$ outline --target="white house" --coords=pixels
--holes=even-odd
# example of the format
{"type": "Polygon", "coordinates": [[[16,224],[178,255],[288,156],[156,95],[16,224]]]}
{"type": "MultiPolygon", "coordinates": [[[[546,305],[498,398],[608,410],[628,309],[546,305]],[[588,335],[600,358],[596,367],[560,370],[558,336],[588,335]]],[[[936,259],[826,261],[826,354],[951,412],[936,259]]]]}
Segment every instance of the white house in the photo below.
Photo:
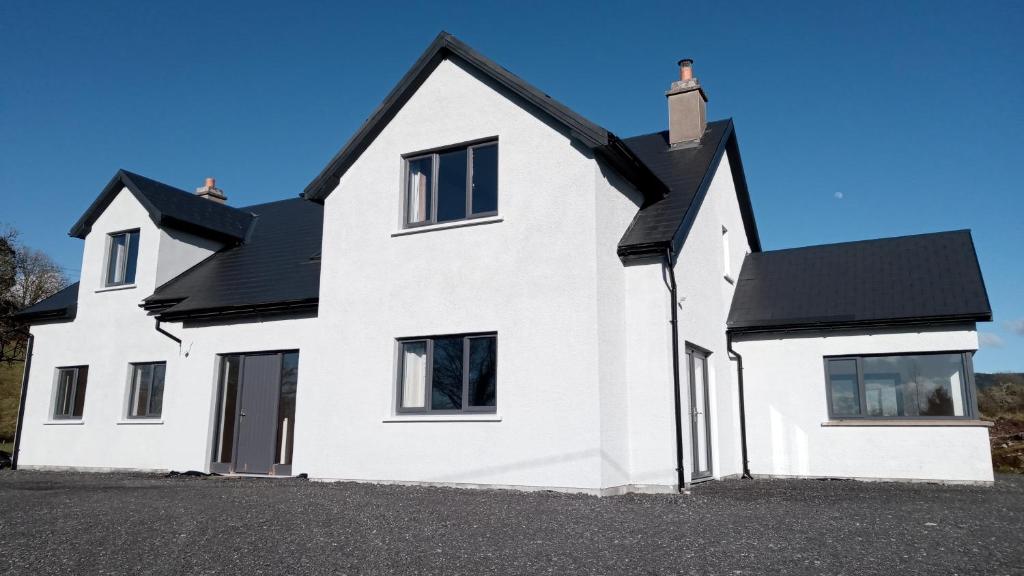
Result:
{"type": "Polygon", "coordinates": [[[16,454],[20,467],[101,470],[187,470],[310,477],[320,479],[566,490],[599,494],[675,490],[686,483],[744,475],[991,482],[986,423],[977,418],[971,357],[977,346],[975,323],[992,317],[970,235],[966,231],[762,252],[732,120],[706,122],[705,95],[687,60],[668,92],[669,130],[622,139],[582,117],[454,38],[442,32],[371,117],[297,199],[233,208],[211,179],[194,194],[120,170],[70,232],[84,241],[81,282],[19,314],[33,333],[16,454]]]}

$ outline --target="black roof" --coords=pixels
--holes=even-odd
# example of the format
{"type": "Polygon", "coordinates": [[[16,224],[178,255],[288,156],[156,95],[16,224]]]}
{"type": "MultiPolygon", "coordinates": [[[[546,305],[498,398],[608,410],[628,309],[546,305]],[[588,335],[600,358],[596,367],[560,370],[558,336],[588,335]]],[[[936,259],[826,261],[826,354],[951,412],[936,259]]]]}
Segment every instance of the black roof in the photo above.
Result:
{"type": "Polygon", "coordinates": [[[159,312],[160,318],[170,320],[220,313],[245,313],[260,310],[279,310],[315,307],[318,302],[323,211],[321,204],[298,198],[245,207],[245,211],[255,215],[251,231],[243,244],[225,248],[158,288],[142,303],[145,308],[159,312]]]}
{"type": "Polygon", "coordinates": [[[24,322],[40,322],[50,320],[73,320],[77,311],[77,300],[79,288],[79,282],[75,282],[49,297],[33,305],[19,311],[12,316],[17,320],[24,322]]]}
{"type": "Polygon", "coordinates": [[[70,236],[84,239],[94,222],[122,188],[127,188],[146,209],[157,226],[169,226],[226,241],[238,241],[244,238],[253,216],[241,209],[231,207],[122,169],[118,171],[105,188],[69,232],[70,236]]]}
{"type": "Polygon", "coordinates": [[[566,129],[570,135],[590,149],[629,179],[647,199],[653,200],[667,194],[664,186],[650,171],[615,135],[580,115],[486,57],[448,33],[442,31],[374,112],[320,173],[305,189],[305,197],[322,202],[333,190],[340,178],[424,81],[443,60],[450,59],[475,70],[566,129]]]}
{"type": "Polygon", "coordinates": [[[814,246],[749,254],[745,259],[737,283],[727,324],[729,332],[743,332],[854,326],[991,320],[992,313],[970,231],[956,231],[814,246]]]}
{"type": "Polygon", "coordinates": [[[667,187],[668,193],[665,197],[647,203],[640,209],[620,241],[618,249],[619,256],[624,259],[645,257],[655,254],[664,254],[666,249],[678,252],[701,205],[723,155],[728,154],[732,174],[751,250],[760,251],[760,241],[746,183],[732,119],[709,122],[699,145],[672,149],[669,145],[667,131],[627,138],[623,142],[667,187]]]}

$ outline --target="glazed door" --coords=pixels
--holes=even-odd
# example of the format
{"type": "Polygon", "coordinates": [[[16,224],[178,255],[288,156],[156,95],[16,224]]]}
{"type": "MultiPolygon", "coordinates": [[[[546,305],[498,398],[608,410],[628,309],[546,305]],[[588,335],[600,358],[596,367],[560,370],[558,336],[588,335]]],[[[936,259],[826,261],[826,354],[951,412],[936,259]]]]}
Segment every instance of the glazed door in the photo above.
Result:
{"type": "Polygon", "coordinates": [[[689,373],[690,390],[691,452],[692,456],[691,469],[691,482],[709,479],[712,475],[712,457],[710,432],[708,386],[707,353],[695,348],[687,348],[687,354],[689,373]]]}

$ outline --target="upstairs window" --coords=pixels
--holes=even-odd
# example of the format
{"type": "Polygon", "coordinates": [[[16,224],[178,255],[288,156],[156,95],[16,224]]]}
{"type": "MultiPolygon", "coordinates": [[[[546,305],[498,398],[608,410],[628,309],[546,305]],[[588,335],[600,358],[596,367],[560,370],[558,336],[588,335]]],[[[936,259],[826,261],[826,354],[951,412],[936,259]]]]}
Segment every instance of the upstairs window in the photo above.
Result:
{"type": "Polygon", "coordinates": [[[112,286],[131,285],[135,283],[136,269],[139,245],[139,230],[125,231],[108,235],[108,247],[105,279],[104,286],[112,286]]]}
{"type": "Polygon", "coordinates": [[[160,362],[158,363],[140,363],[132,364],[132,376],[130,392],[128,418],[157,418],[161,416],[166,367],[166,363],[160,362]]]}
{"type": "Polygon", "coordinates": [[[972,417],[974,388],[969,353],[935,353],[908,355],[836,357],[825,359],[829,416],[835,419],[858,418],[901,418],[972,417]]]}
{"type": "Polygon", "coordinates": [[[731,263],[731,250],[729,236],[729,230],[724,226],[721,227],[722,233],[723,261],[725,279],[731,283],[733,282],[731,263]]]}
{"type": "Polygon", "coordinates": [[[88,366],[74,366],[74,367],[57,368],[57,382],[53,414],[53,419],[82,419],[84,404],[88,378],[88,366]]]}
{"type": "Polygon", "coordinates": [[[425,153],[419,153],[405,157],[404,226],[410,227],[469,219],[498,214],[498,144],[495,140],[475,144],[458,146],[425,153]]]}
{"type": "Polygon", "coordinates": [[[496,334],[461,335],[408,339],[399,341],[398,380],[398,413],[432,412],[496,412],[496,334]]]}

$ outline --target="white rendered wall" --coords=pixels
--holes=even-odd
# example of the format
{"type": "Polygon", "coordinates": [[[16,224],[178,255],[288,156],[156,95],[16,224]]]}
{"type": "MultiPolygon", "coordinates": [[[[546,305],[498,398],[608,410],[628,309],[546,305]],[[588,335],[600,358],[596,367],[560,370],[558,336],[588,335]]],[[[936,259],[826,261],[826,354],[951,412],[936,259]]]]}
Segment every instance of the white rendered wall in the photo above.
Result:
{"type": "Polygon", "coordinates": [[[732,279],[737,275],[745,255],[749,250],[728,156],[723,156],[689,234],[676,261],[675,270],[678,287],[680,354],[682,369],[681,381],[685,386],[683,395],[685,468],[688,481],[693,470],[689,422],[689,372],[686,364],[684,347],[687,342],[711,351],[707,363],[708,370],[711,435],[712,475],[717,478],[740,474],[742,470],[736,366],[727,353],[726,322],[735,286],[726,276],[722,227],[727,228],[729,236],[729,256],[732,279]]]}
{"type": "Polygon", "coordinates": [[[988,482],[993,480],[987,428],[982,426],[889,426],[885,427],[823,426],[828,420],[823,357],[829,355],[898,353],[977,350],[978,343],[974,325],[914,330],[843,331],[803,334],[795,333],[737,337],[733,347],[743,356],[750,468],[753,475],[988,482]]]}
{"type": "Polygon", "coordinates": [[[466,70],[444,60],[341,179],[325,206],[320,311],[322,337],[311,359],[322,379],[313,390],[314,400],[301,403],[298,419],[323,432],[302,448],[316,454],[301,471],[323,478],[554,487],[594,490],[624,477],[624,446],[609,439],[607,455],[602,444],[601,369],[607,365],[610,387],[624,370],[621,359],[602,361],[601,352],[616,345],[608,325],[622,314],[615,309],[622,280],[611,274],[599,286],[598,271],[607,258],[597,254],[598,246],[614,255],[613,237],[619,238],[637,207],[629,198],[611,199],[598,164],[568,138],[466,70]],[[494,417],[433,419],[394,415],[395,338],[492,330],[498,333],[497,413],[494,417]],[[487,223],[400,236],[401,154],[496,135],[499,139],[499,217],[487,223]],[[599,222],[620,229],[596,231],[599,222]],[[598,212],[598,202],[611,202],[598,212]]]}
{"type": "Polygon", "coordinates": [[[647,487],[658,486],[676,486],[676,441],[672,363],[672,349],[668,284],[664,272],[663,260],[655,259],[650,261],[632,262],[625,266],[627,293],[625,332],[627,339],[627,371],[631,484],[647,487]]]}
{"type": "Polygon", "coordinates": [[[193,234],[171,229],[160,229],[160,242],[155,285],[160,286],[211,255],[225,245],[223,243],[193,234]]]}
{"type": "Polygon", "coordinates": [[[625,328],[627,320],[627,269],[617,255],[618,243],[643,201],[642,196],[610,168],[597,172],[595,228],[597,233],[595,261],[597,273],[597,328],[599,372],[596,392],[600,398],[602,479],[602,488],[618,487],[633,484],[631,469],[631,447],[629,427],[628,347],[629,341],[625,328]]]}
{"type": "MultiPolygon", "coordinates": [[[[123,190],[98,218],[85,240],[77,317],[72,321],[32,326],[35,339],[19,464],[27,467],[38,466],[127,469],[208,470],[217,353],[305,348],[305,339],[315,336],[315,319],[280,320],[269,324],[250,321],[185,329],[179,324],[163,324],[165,329],[183,339],[182,347],[155,330],[155,322],[137,304],[156,287],[157,271],[166,265],[158,259],[171,252],[174,266],[190,266],[209,253],[210,246],[186,249],[178,241],[167,251],[166,238],[130,193],[123,190]],[[126,420],[130,362],[167,362],[162,417],[155,421],[126,420]],[[107,233],[140,228],[140,246],[135,287],[108,291],[101,288],[107,233]],[[74,424],[52,420],[54,386],[57,366],[89,365],[89,375],[82,420],[74,424]],[[189,254],[195,259],[190,265],[184,255],[189,254]]],[[[300,380],[297,404],[302,405],[304,358],[300,353],[300,380]]],[[[303,434],[301,422],[297,422],[296,435],[303,434]]]]}

